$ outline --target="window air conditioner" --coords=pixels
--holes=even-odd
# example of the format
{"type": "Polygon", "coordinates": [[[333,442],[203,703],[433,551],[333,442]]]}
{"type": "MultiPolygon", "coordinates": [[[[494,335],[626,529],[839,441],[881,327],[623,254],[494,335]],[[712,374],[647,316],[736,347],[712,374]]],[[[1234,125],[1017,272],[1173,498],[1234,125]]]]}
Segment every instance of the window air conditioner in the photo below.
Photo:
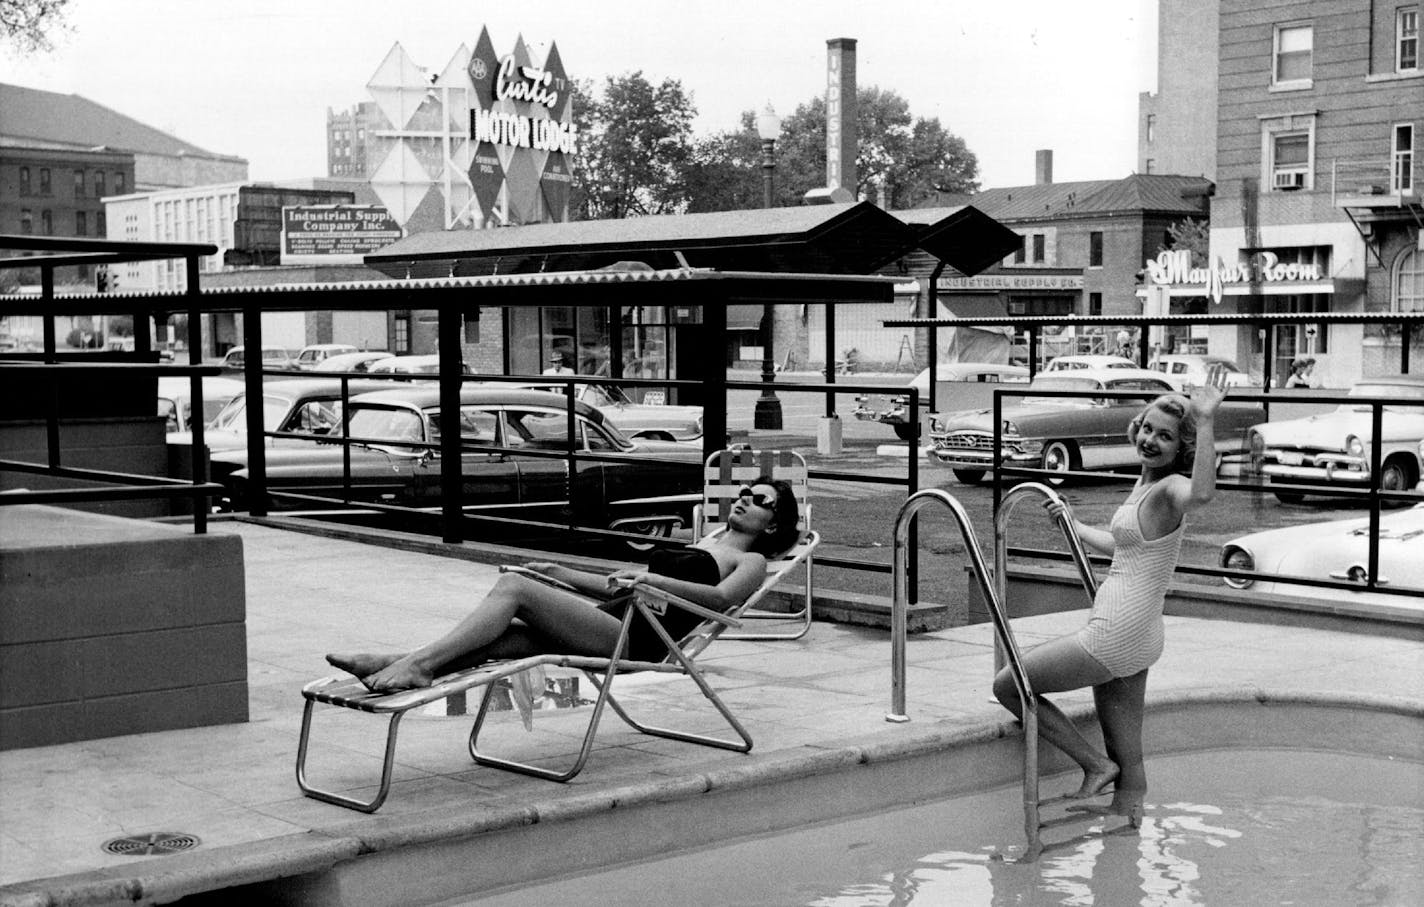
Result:
{"type": "Polygon", "coordinates": [[[1304,189],[1306,180],[1306,173],[1302,171],[1292,171],[1288,172],[1278,172],[1274,174],[1273,185],[1274,189],[1283,191],[1304,189]]]}

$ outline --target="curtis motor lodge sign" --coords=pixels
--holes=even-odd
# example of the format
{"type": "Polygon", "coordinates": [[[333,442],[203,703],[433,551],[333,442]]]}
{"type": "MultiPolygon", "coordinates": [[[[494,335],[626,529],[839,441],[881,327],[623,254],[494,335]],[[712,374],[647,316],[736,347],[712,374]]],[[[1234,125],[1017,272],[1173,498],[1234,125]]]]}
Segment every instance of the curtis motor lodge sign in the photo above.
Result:
{"type": "Polygon", "coordinates": [[[567,220],[571,178],[570,162],[577,141],[570,100],[572,84],[565,71],[556,45],[551,44],[545,59],[537,63],[521,37],[511,54],[497,57],[487,29],[483,29],[468,62],[467,72],[476,98],[469,111],[470,138],[475,147],[468,175],[477,201],[484,213],[492,211],[503,189],[507,224],[567,220]]]}
{"type": "Polygon", "coordinates": [[[1218,255],[1216,267],[1192,267],[1190,250],[1163,250],[1157,257],[1146,261],[1146,276],[1153,284],[1170,287],[1176,285],[1201,288],[1201,294],[1210,298],[1216,303],[1220,303],[1228,285],[1235,287],[1264,284],[1305,281],[1320,281],[1322,277],[1319,264],[1283,263],[1275,253],[1263,251],[1256,254],[1253,261],[1227,266],[1218,255]]]}

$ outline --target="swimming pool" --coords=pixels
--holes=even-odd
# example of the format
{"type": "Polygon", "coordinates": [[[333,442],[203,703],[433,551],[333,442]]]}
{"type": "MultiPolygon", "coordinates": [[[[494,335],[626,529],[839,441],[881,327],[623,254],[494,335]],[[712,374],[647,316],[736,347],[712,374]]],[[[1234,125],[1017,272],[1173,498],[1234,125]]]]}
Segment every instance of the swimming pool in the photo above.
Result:
{"type": "MultiPolygon", "coordinates": [[[[1155,758],[1149,762],[1153,789],[1140,831],[1118,818],[1090,817],[1044,833],[1047,849],[1035,864],[1001,860],[1022,847],[1018,786],[761,836],[455,902],[463,907],[521,907],[565,903],[637,905],[700,904],[830,907],[1032,904],[1162,905],[1239,904],[1403,905],[1424,903],[1424,762],[1297,750],[1216,750],[1155,758]]],[[[1078,779],[1066,776],[1045,780],[1049,789],[1066,788],[1078,779]]],[[[1064,814],[1062,808],[1046,811],[1045,820],[1064,814]]]]}
{"type": "MultiPolygon", "coordinates": [[[[881,734],[728,762],[689,763],[685,772],[614,787],[550,786],[549,798],[526,805],[408,825],[397,816],[361,833],[361,851],[307,876],[269,882],[263,897],[292,904],[518,904],[523,891],[545,898],[531,903],[641,903],[618,889],[595,897],[590,887],[606,870],[635,864],[636,890],[653,886],[657,903],[724,904],[802,903],[828,907],[865,903],[905,888],[990,892],[1008,873],[1051,874],[1053,887],[1023,898],[1007,894],[995,903],[1191,904],[1201,877],[1253,876],[1259,863],[1285,859],[1295,853],[1258,850],[1258,823],[1284,829],[1278,837],[1309,854],[1340,847],[1332,829],[1378,826],[1376,809],[1402,804],[1410,811],[1396,822],[1414,830],[1406,840],[1424,840],[1417,818],[1424,809],[1424,703],[1387,697],[1283,692],[1239,687],[1149,695],[1145,726],[1150,805],[1140,835],[1104,835],[1117,821],[1046,831],[1045,842],[1070,841],[1031,864],[990,862],[995,849],[1022,849],[1021,734],[1010,722],[911,722],[891,737],[881,734]],[[1284,776],[1273,762],[1229,797],[1224,783],[1234,766],[1259,759],[1287,753],[1300,781],[1274,791],[1264,785],[1284,776]],[[706,856],[726,844],[774,854],[768,869],[753,871],[747,857],[706,856]],[[767,889],[803,865],[815,867],[816,889],[767,889]],[[1389,796],[1373,800],[1358,791],[1359,781],[1384,772],[1393,773],[1389,796]],[[1297,818],[1316,800],[1358,812],[1297,818]],[[843,834],[841,850],[814,856],[809,843],[843,834]],[[573,883],[577,896],[568,899],[535,888],[554,881],[573,883]],[[1306,785],[1335,779],[1348,763],[1344,791],[1306,785]],[[692,856],[694,863],[664,867],[654,862],[670,856],[692,856]],[[668,880],[685,876],[694,882],[673,897],[668,880]],[[1237,862],[1220,871],[1203,854],[1237,862]],[[1285,811],[1280,817],[1260,809],[1277,800],[1285,811]],[[900,839],[927,828],[935,831],[928,839],[900,839]],[[729,890],[729,880],[746,883],[749,893],[729,890]],[[916,812],[942,805],[951,810],[946,815],[916,812]],[[1299,828],[1329,831],[1300,838],[1299,828]],[[1217,782],[1194,788],[1181,779],[1217,782]],[[1143,860],[1154,869],[1133,870],[1143,860]]],[[[1041,750],[1044,797],[1075,785],[1067,760],[1047,745],[1041,750]]],[[[1394,873],[1346,853],[1333,875],[1394,873]]],[[[1090,708],[1068,710],[1078,720],[1091,720],[1090,708]]],[[[1406,865],[1421,863],[1416,843],[1406,865]]]]}

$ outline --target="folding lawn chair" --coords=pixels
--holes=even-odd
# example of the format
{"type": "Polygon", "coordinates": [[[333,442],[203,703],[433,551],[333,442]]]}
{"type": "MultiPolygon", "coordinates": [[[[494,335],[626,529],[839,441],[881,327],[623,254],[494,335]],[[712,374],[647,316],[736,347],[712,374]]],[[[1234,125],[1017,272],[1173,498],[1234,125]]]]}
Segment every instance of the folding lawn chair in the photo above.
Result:
{"type": "Polygon", "coordinates": [[[763,475],[788,482],[794,492],[798,503],[800,536],[796,545],[774,558],[768,558],[767,578],[739,612],[742,620],[797,622],[799,627],[787,632],[728,633],[724,638],[746,640],[792,640],[802,638],[810,629],[812,617],[812,583],[813,553],[821,538],[810,528],[809,471],[803,456],[793,451],[741,449],[714,452],[705,465],[703,503],[694,509],[694,540],[723,531],[740,489],[763,475]],[[783,580],[790,571],[805,563],[803,603],[800,610],[785,612],[755,609],[754,605],[783,580]]]}
{"type": "MultiPolygon", "coordinates": [[[[803,532],[795,547],[768,562],[767,577],[748,600],[728,613],[719,613],[647,585],[633,584],[623,593],[633,606],[625,609],[619,636],[610,657],[595,657],[551,654],[491,663],[437,678],[431,686],[385,694],[373,693],[352,677],[329,677],[309,683],[302,692],[305,701],[296,767],[298,785],[305,796],[369,813],[377,810],[389,794],[399,722],[409,710],[479,687],[485,688],[468,741],[469,754],[478,764],[563,782],[579,774],[587,760],[606,703],[632,728],[646,734],[746,753],[753,747],[750,735],[704,678],[694,660],[729,628],[742,627],[741,616],[793,567],[806,560],[808,567],[805,619],[809,623],[809,555],[820,539],[805,529],[810,510],[804,499],[806,468],[801,456],[791,452],[726,451],[708,460],[707,495],[699,509],[699,537],[723,530],[738,488],[765,473],[789,481],[797,492],[803,532]],[[554,666],[581,670],[598,690],[578,756],[568,769],[557,769],[496,757],[478,751],[478,738],[488,712],[496,682],[530,668],[554,666]],[[306,777],[306,763],[314,709],[317,703],[388,716],[382,773],[376,796],[368,802],[313,786],[306,777]],[[735,733],[736,738],[711,737],[643,723],[633,719],[612,694],[613,676],[638,670],[687,675],[735,733]],[[670,654],[661,662],[636,661],[625,656],[632,620],[648,620],[670,654]],[[686,609],[704,620],[680,640],[674,640],[653,616],[663,614],[669,606],[686,609]]],[[[517,573],[580,595],[573,587],[521,567],[502,567],[501,571],[517,573]]],[[[767,612],[784,620],[786,614],[767,612]]]]}

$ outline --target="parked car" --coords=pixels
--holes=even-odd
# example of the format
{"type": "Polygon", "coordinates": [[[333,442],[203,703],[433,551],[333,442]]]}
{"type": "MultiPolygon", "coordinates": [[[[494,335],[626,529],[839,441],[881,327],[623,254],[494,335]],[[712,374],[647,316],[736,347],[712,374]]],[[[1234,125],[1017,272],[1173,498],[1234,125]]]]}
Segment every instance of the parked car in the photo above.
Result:
{"type": "Polygon", "coordinates": [[[1196,354],[1161,354],[1152,364],[1152,369],[1161,372],[1180,390],[1185,391],[1204,382],[1209,370],[1215,366],[1224,370],[1227,386],[1247,387],[1253,384],[1249,375],[1241,371],[1234,361],[1221,357],[1196,354]]]}
{"type": "Polygon", "coordinates": [[[1080,354],[1060,355],[1049,360],[1044,366],[1040,373],[1050,373],[1062,371],[1073,371],[1087,369],[1135,369],[1139,366],[1133,361],[1117,355],[1080,354]]]}
{"type": "MultiPolygon", "coordinates": [[[[1342,487],[1367,487],[1371,481],[1370,468],[1373,441],[1371,405],[1363,403],[1347,403],[1330,412],[1298,419],[1269,422],[1256,426],[1249,441],[1253,464],[1272,484],[1312,485],[1342,487]]],[[[1424,435],[1424,375],[1398,375],[1362,380],[1349,389],[1348,397],[1406,398],[1419,401],[1418,406],[1407,403],[1383,406],[1379,485],[1382,490],[1398,491],[1413,488],[1424,473],[1419,447],[1424,435]]],[[[1291,489],[1272,492],[1283,503],[1299,503],[1308,492],[1291,489]]]]}
{"type": "MultiPolygon", "coordinates": [[[[1248,570],[1287,576],[1355,582],[1363,586],[1368,579],[1370,529],[1368,517],[1304,524],[1249,534],[1229,541],[1221,548],[1220,565],[1224,568],[1248,570]]],[[[1424,517],[1424,502],[1404,510],[1382,515],[1379,522],[1378,585],[1419,590],[1419,598],[1365,591],[1341,593],[1338,589],[1316,587],[1266,580],[1222,577],[1227,586],[1268,594],[1281,594],[1340,602],[1384,604],[1424,609],[1424,517]]]]}
{"type": "Polygon", "coordinates": [[[301,370],[311,370],[324,360],[336,355],[359,352],[355,345],[327,343],[309,345],[302,348],[295,358],[295,367],[301,370]]]}
{"type": "MultiPolygon", "coordinates": [[[[595,408],[575,401],[575,436],[570,440],[566,399],[545,392],[488,385],[463,386],[458,424],[465,447],[462,468],[465,512],[569,523],[663,537],[688,524],[702,486],[701,445],[628,439],[595,408]],[[568,460],[546,454],[568,450],[572,442],[578,451],[600,454],[600,461],[581,461],[571,474],[568,460]]],[[[439,409],[439,389],[421,384],[364,394],[352,400],[349,415],[351,503],[372,502],[433,510],[441,506],[441,453],[437,446],[447,421],[439,409]]],[[[271,449],[265,458],[268,489],[344,497],[343,446],[329,443],[271,449]]],[[[248,508],[246,450],[214,452],[211,475],[228,487],[220,507],[237,511],[248,508]]],[[[293,509],[303,505],[275,498],[274,509],[293,509]]]]}
{"type": "MultiPolygon", "coordinates": [[[[367,371],[372,374],[410,374],[439,375],[439,355],[430,355],[405,355],[382,358],[372,363],[367,371]]],[[[462,362],[462,373],[473,374],[472,370],[462,362]]]]}
{"type": "Polygon", "coordinates": [[[313,367],[311,371],[320,372],[352,372],[363,373],[369,371],[373,364],[383,359],[391,358],[395,355],[388,351],[369,351],[362,351],[343,353],[327,357],[313,367]]]}
{"type": "MultiPolygon", "coordinates": [[[[263,381],[263,430],[306,434],[318,437],[341,431],[341,381],[336,378],[269,378],[263,381]]],[[[238,383],[239,390],[214,418],[205,432],[205,441],[210,451],[245,448],[247,427],[247,397],[244,384],[238,383]]],[[[348,395],[352,396],[389,387],[388,383],[367,379],[349,381],[348,395]]],[[[169,437],[169,444],[191,444],[191,436],[180,433],[169,437]]],[[[274,446],[280,439],[268,438],[268,446],[274,446]]],[[[299,443],[288,438],[284,443],[299,443]]]]}
{"type": "MultiPolygon", "coordinates": [[[[631,400],[619,385],[589,383],[576,385],[575,398],[596,408],[624,434],[633,439],[689,441],[699,440],[703,433],[703,412],[701,406],[638,403],[631,400]]],[[[566,384],[510,384],[503,386],[529,388],[565,395],[566,384]]]]}
{"type": "MultiPolygon", "coordinates": [[[[981,405],[986,401],[963,399],[977,390],[983,391],[978,396],[991,393],[993,385],[1010,382],[1020,383],[1028,381],[1028,368],[1019,365],[975,362],[940,363],[935,369],[936,407],[962,409],[975,405],[981,405]],[[964,383],[988,385],[984,388],[967,388],[964,383]]],[[[909,412],[909,395],[902,390],[894,396],[864,395],[857,397],[854,417],[859,420],[880,422],[890,426],[900,440],[914,440],[920,437],[920,417],[909,412]]],[[[904,387],[917,389],[921,406],[927,409],[930,384],[930,369],[925,368],[904,387]]]]}
{"type": "MultiPolygon", "coordinates": [[[[1006,402],[1002,410],[1002,447],[994,450],[993,409],[979,409],[931,416],[932,457],[951,467],[957,479],[969,485],[981,481],[1000,456],[1004,465],[1042,468],[1059,472],[1135,468],[1139,460],[1127,434],[1128,424],[1150,397],[1174,391],[1161,374],[1147,370],[1116,368],[1065,370],[1037,375],[1028,391],[1076,391],[1089,395],[1101,391],[1135,391],[1143,393],[1143,399],[1116,399],[1092,396],[1072,397],[1046,397],[1030,395],[1006,402]]],[[[1218,458],[1246,451],[1248,429],[1264,417],[1261,405],[1227,402],[1219,409],[1214,423],[1218,458]]]]}
{"type": "MultiPolygon", "coordinates": [[[[193,422],[193,410],[191,398],[191,380],[184,376],[159,376],[157,391],[157,414],[166,418],[167,433],[190,432],[193,422]]],[[[203,377],[202,382],[203,403],[200,412],[201,421],[205,425],[211,422],[231,399],[244,391],[245,386],[241,381],[220,377],[203,377]]]]}
{"type": "MultiPolygon", "coordinates": [[[[262,350],[262,368],[267,369],[296,370],[296,365],[287,349],[280,347],[263,345],[262,350]]],[[[229,372],[242,372],[245,366],[246,351],[244,346],[239,345],[231,348],[226,353],[220,363],[221,368],[229,372]]]]}

